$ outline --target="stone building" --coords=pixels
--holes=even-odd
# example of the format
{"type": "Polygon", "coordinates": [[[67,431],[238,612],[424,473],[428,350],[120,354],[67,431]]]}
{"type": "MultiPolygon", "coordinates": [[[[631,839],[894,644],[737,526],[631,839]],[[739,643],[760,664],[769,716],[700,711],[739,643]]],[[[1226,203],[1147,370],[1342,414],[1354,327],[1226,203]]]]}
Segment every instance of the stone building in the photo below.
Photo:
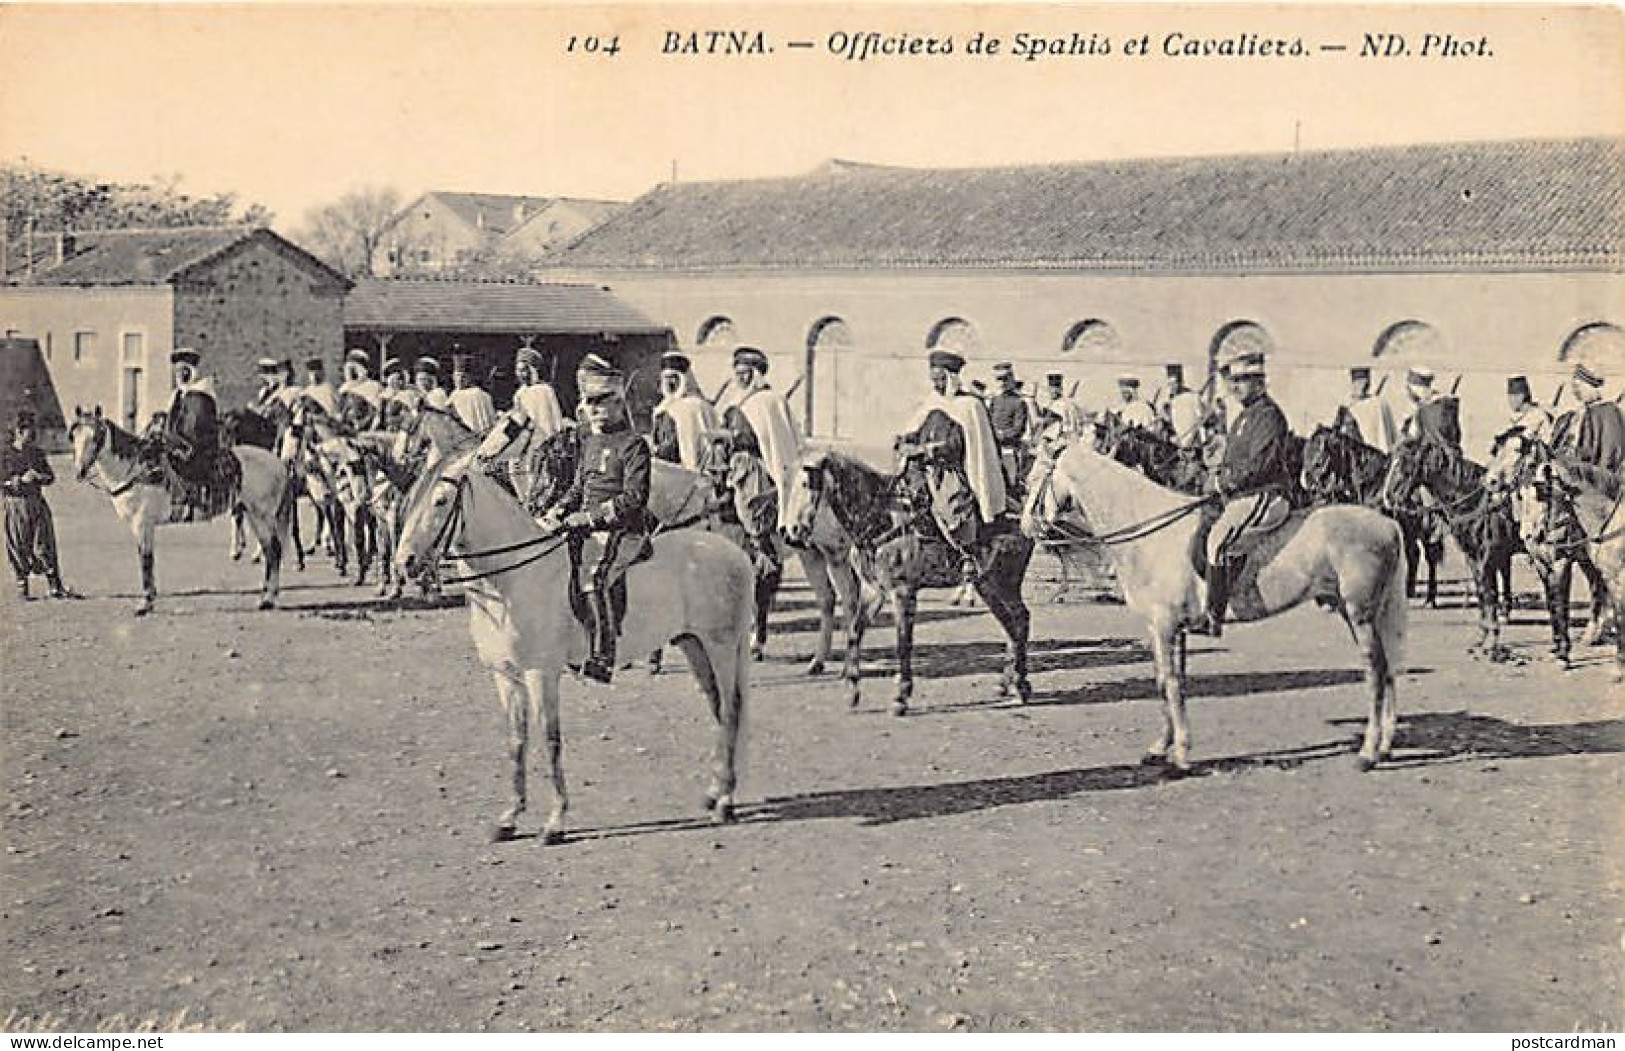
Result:
{"type": "Polygon", "coordinates": [[[6,334],[38,341],[62,407],[101,405],[112,418],[137,429],[167,405],[171,386],[168,352],[176,346],[192,346],[204,354],[205,371],[214,378],[223,408],[248,403],[257,385],[254,361],[261,356],[288,357],[297,362],[319,355],[335,370],[343,347],[343,298],[350,282],[317,259],[266,228],[194,227],[156,230],[106,230],[60,236],[51,256],[9,274],[0,292],[0,323],[6,334]]]}
{"type": "Polygon", "coordinates": [[[432,191],[417,198],[398,213],[381,236],[372,272],[382,276],[430,275],[459,270],[504,259],[517,266],[579,236],[625,205],[621,203],[570,198],[432,191]]]}
{"type": "Polygon", "coordinates": [[[637,308],[674,329],[710,391],[725,377],[730,349],[740,341],[762,346],[810,434],[841,441],[875,443],[893,433],[925,389],[924,351],[953,345],[970,357],[972,375],[987,376],[992,362],[1010,358],[1030,384],[1049,371],[1064,372],[1087,407],[1099,408],[1115,398],[1113,376],[1133,371],[1153,393],[1165,362],[1180,362],[1199,385],[1216,355],[1235,345],[1270,350],[1272,386],[1299,428],[1331,417],[1352,364],[1369,364],[1397,405],[1406,365],[1425,361],[1463,397],[1468,447],[1481,452],[1505,418],[1504,378],[1529,373],[1540,401],[1548,402],[1575,358],[1589,358],[1609,376],[1611,397],[1625,375],[1625,144],[1613,139],[1429,145],[1286,154],[1113,161],[967,170],[916,170],[835,162],[794,178],[661,185],[550,258],[550,275],[604,283],[637,308]]]}

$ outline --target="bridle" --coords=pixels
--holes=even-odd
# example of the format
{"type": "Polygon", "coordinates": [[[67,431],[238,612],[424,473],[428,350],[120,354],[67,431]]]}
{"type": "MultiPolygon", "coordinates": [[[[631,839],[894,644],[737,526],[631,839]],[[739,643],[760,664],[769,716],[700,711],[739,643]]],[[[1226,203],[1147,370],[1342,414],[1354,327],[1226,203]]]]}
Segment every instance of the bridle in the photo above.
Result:
{"type": "Polygon", "coordinates": [[[115,498],[124,494],[138,484],[142,473],[139,464],[125,480],[109,488],[99,483],[90,473],[91,467],[97,464],[110,439],[112,425],[105,419],[97,418],[87,421],[82,418],[76,421],[76,426],[91,426],[93,433],[92,445],[83,463],[76,472],[78,480],[115,498]]]}
{"type": "Polygon", "coordinates": [[[435,480],[434,486],[453,486],[452,507],[426,550],[426,564],[436,564],[449,558],[467,562],[472,559],[498,556],[536,548],[542,549],[516,562],[489,570],[460,576],[439,578],[440,583],[465,584],[501,575],[529,566],[552,554],[569,541],[568,530],[562,530],[529,539],[487,549],[453,552],[449,550],[452,545],[460,543],[465,513],[464,497],[470,487],[467,475],[443,476],[435,480]]]}
{"type": "Polygon", "coordinates": [[[1034,510],[1032,517],[1052,536],[1059,532],[1059,539],[1046,538],[1057,544],[1082,544],[1113,546],[1136,542],[1147,538],[1170,527],[1214,502],[1218,494],[1209,494],[1158,513],[1145,520],[1099,534],[1070,525],[1058,517],[1070,501],[1063,501],[1054,491],[1054,476],[1058,461],[1046,456],[1042,462],[1044,467],[1043,476],[1032,497],[1034,510]],[[1049,494],[1055,496],[1056,516],[1053,521],[1039,512],[1049,494]]]}

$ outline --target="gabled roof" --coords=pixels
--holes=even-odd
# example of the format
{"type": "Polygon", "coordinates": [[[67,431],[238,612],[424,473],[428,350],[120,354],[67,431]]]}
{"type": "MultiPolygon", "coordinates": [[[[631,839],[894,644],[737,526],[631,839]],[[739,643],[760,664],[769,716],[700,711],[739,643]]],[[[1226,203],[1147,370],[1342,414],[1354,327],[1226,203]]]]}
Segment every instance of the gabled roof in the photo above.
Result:
{"type": "Polygon", "coordinates": [[[507,232],[504,237],[514,237],[531,224],[543,221],[548,214],[558,207],[568,207],[587,218],[588,226],[575,236],[606,221],[629,206],[624,202],[603,201],[575,198],[556,198],[549,201],[548,205],[530,215],[525,221],[507,232]]]}
{"type": "Polygon", "coordinates": [[[424,196],[432,196],[443,203],[472,228],[481,229],[499,237],[520,225],[540,210],[553,202],[555,198],[530,196],[432,191],[424,196]],[[522,215],[517,215],[517,210],[523,208],[522,215]]]}
{"type": "Polygon", "coordinates": [[[1036,268],[1198,271],[1365,271],[1455,269],[1625,269],[1625,142],[1613,138],[1444,144],[1288,154],[1129,160],[958,170],[903,169],[833,161],[802,177],[662,185],[548,258],[548,265],[575,270],[638,268],[677,270],[837,268],[1036,268]]]}
{"type": "Polygon", "coordinates": [[[658,334],[668,330],[624,303],[607,289],[596,285],[404,279],[360,279],[345,300],[344,323],[346,329],[393,331],[547,334],[583,333],[658,334]]]}
{"type": "Polygon", "coordinates": [[[61,264],[55,262],[56,235],[36,235],[33,277],[27,277],[25,260],[17,261],[7,275],[7,283],[52,286],[159,285],[183,281],[205,267],[253,243],[261,243],[293,259],[320,278],[343,288],[348,280],[304,250],[266,228],[238,226],[80,231],[71,235],[72,247],[61,264]]]}

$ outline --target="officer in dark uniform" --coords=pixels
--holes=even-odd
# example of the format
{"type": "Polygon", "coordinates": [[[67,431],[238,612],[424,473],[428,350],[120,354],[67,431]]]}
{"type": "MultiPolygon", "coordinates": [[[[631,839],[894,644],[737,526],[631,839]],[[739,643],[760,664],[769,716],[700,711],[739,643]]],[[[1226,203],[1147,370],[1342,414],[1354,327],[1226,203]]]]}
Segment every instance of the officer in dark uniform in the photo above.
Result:
{"type": "Polygon", "coordinates": [[[993,370],[1000,390],[988,399],[988,414],[1007,488],[1013,491],[1024,485],[1027,467],[1025,442],[1031,422],[1027,400],[1021,395],[1019,383],[1009,362],[996,363],[993,370]]]}
{"type": "Polygon", "coordinates": [[[1586,463],[1616,475],[1625,464],[1625,415],[1616,403],[1606,400],[1601,395],[1605,377],[1585,363],[1577,363],[1571,382],[1571,389],[1582,407],[1565,415],[1558,426],[1554,443],[1558,449],[1586,463]]]}
{"type": "Polygon", "coordinates": [[[1292,511],[1287,495],[1293,482],[1288,464],[1292,435],[1284,413],[1267,392],[1263,353],[1243,355],[1223,369],[1233,400],[1242,407],[1230,431],[1216,479],[1217,492],[1227,503],[1208,537],[1207,602],[1206,620],[1190,627],[1191,632],[1220,636],[1235,562],[1246,554],[1239,548],[1249,534],[1264,533],[1282,524],[1292,511]]]}
{"type": "Polygon", "coordinates": [[[615,659],[617,626],[610,595],[628,566],[648,555],[652,527],[647,507],[650,492],[651,454],[648,443],[633,429],[625,400],[623,373],[597,355],[588,355],[577,370],[577,383],[588,433],[583,439],[574,483],[542,521],[544,529],[569,529],[571,555],[586,602],[592,651],[581,672],[597,682],[610,683],[615,659]],[[600,542],[597,551],[583,563],[588,537],[600,542]]]}

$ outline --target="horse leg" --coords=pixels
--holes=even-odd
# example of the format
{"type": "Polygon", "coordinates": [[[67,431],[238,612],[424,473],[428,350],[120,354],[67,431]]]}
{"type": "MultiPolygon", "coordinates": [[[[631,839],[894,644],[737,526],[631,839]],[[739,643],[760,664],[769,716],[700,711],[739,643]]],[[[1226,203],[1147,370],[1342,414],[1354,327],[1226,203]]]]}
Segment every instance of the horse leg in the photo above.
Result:
{"type": "Polygon", "coordinates": [[[903,586],[893,593],[893,605],[896,618],[896,654],[898,667],[896,689],[892,707],[892,714],[899,716],[905,715],[913,692],[912,650],[914,629],[917,610],[917,592],[913,587],[903,586]]]}
{"type": "Polygon", "coordinates": [[[539,708],[544,726],[549,781],[553,795],[553,801],[540,838],[545,846],[564,842],[565,822],[569,804],[562,763],[562,731],[560,715],[560,671],[552,669],[539,671],[529,669],[525,674],[525,683],[530,696],[533,712],[539,708]]]}
{"type": "Polygon", "coordinates": [[[821,554],[809,546],[799,553],[805,577],[816,598],[819,621],[819,632],[814,654],[806,669],[806,674],[813,676],[823,674],[832,644],[836,595],[832,582],[829,568],[821,554]]]}
{"type": "Polygon", "coordinates": [[[1384,755],[1383,741],[1386,713],[1386,700],[1391,678],[1382,639],[1371,621],[1363,620],[1357,623],[1350,619],[1350,625],[1365,662],[1365,677],[1370,696],[1370,707],[1360,749],[1357,756],[1359,770],[1366,771],[1373,769],[1384,755]]]}
{"type": "Polygon", "coordinates": [[[855,573],[850,573],[851,596],[846,617],[846,653],[842,674],[849,687],[849,707],[856,707],[860,701],[861,678],[861,652],[863,636],[875,612],[865,600],[863,578],[855,573]]]}
{"type": "Polygon", "coordinates": [[[1012,687],[1023,704],[1031,699],[1031,687],[1028,678],[1027,655],[1030,626],[1030,613],[1019,598],[1009,599],[1003,581],[990,575],[979,578],[976,587],[982,599],[1006,635],[1005,660],[999,683],[999,697],[1008,697],[1012,687]]]}
{"type": "Polygon", "coordinates": [[[1570,600],[1574,562],[1573,556],[1559,555],[1554,564],[1554,579],[1548,598],[1548,605],[1552,614],[1555,652],[1566,668],[1570,666],[1571,649],[1570,645],[1571,623],[1570,600]]]}
{"type": "MultiPolygon", "coordinates": [[[[1595,564],[1585,548],[1581,547],[1576,556],[1576,560],[1587,583],[1591,599],[1590,617],[1581,641],[1583,645],[1592,646],[1600,642],[1610,608],[1610,590],[1602,573],[1595,564]]],[[[1615,621],[1615,631],[1619,631],[1617,615],[1615,621]]]]}
{"type": "Polygon", "coordinates": [[[1189,731],[1183,694],[1183,684],[1177,663],[1174,640],[1177,633],[1176,618],[1169,614],[1153,620],[1150,633],[1155,667],[1156,681],[1164,702],[1164,720],[1160,735],[1148,749],[1142,761],[1150,765],[1166,765],[1171,776],[1180,776],[1189,772],[1189,731]]]}
{"type": "Polygon", "coordinates": [[[754,633],[750,650],[753,660],[760,661],[765,658],[765,645],[767,638],[769,616],[782,580],[782,570],[776,569],[769,572],[759,573],[755,580],[755,618],[754,633]]]}
{"type": "Polygon", "coordinates": [[[345,517],[343,509],[336,500],[330,497],[327,503],[327,526],[337,575],[345,578],[348,574],[348,544],[345,529],[345,517]]]}
{"type": "Polygon", "coordinates": [[[229,519],[229,556],[232,561],[240,561],[244,552],[243,527],[243,510],[240,504],[233,507],[229,519]]]}
{"type": "Polygon", "coordinates": [[[513,839],[519,815],[525,810],[527,794],[526,765],[528,738],[528,717],[529,707],[523,694],[525,686],[515,668],[506,664],[493,670],[493,678],[508,730],[508,753],[510,761],[511,799],[509,807],[503,811],[490,835],[491,842],[502,842],[513,839]]]}
{"type": "Polygon", "coordinates": [[[134,612],[136,616],[145,616],[153,610],[156,598],[155,569],[155,526],[150,521],[142,520],[137,524],[136,531],[137,543],[142,585],[142,600],[134,612]]]}
{"type": "Polygon", "coordinates": [[[749,642],[740,648],[740,654],[711,653],[696,636],[686,635],[677,640],[707,701],[719,734],[715,747],[710,781],[704,797],[704,805],[717,823],[729,823],[733,817],[735,777],[734,765],[737,740],[737,677],[748,673],[749,642]]]}
{"type": "Polygon", "coordinates": [[[295,557],[295,569],[299,572],[305,572],[306,549],[302,540],[298,503],[299,499],[297,495],[291,501],[292,506],[290,516],[290,534],[295,557]]]}

